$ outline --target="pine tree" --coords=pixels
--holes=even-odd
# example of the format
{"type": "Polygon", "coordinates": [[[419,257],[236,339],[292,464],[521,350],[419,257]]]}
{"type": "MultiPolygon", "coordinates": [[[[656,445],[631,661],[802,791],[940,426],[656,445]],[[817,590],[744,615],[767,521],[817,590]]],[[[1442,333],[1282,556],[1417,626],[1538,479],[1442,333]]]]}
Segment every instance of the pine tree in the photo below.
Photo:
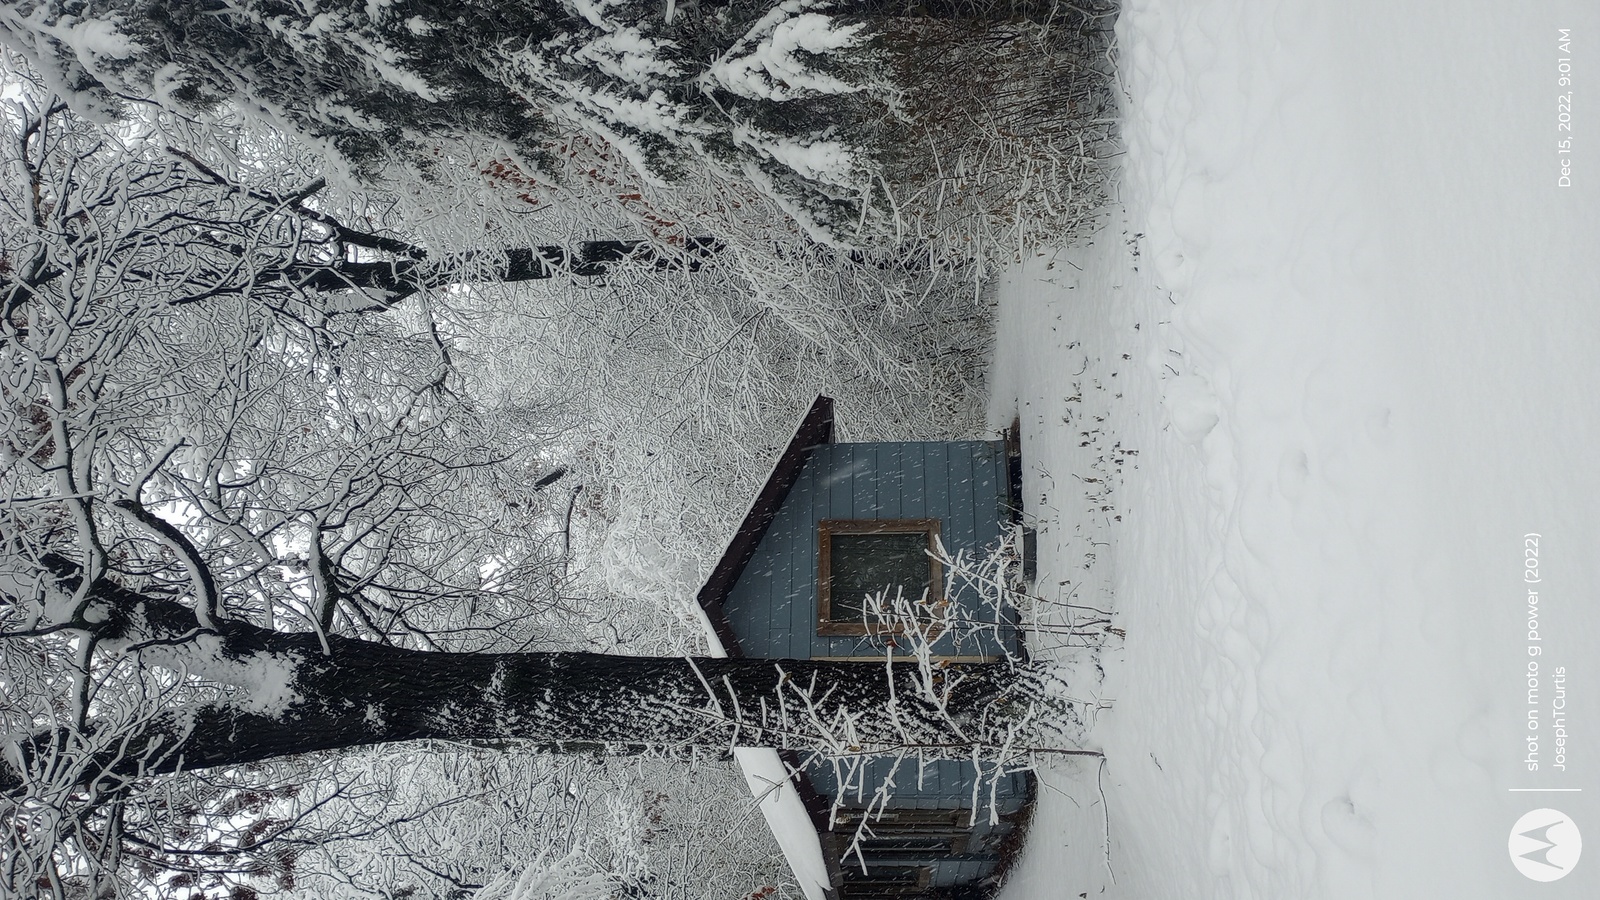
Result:
{"type": "Polygon", "coordinates": [[[647,178],[670,179],[687,167],[712,166],[752,182],[818,227],[844,230],[859,219],[870,168],[871,115],[863,107],[863,25],[844,25],[816,11],[820,0],[665,3],[655,0],[24,0],[0,10],[0,39],[23,52],[77,108],[111,114],[130,97],[195,112],[235,103],[329,146],[359,173],[374,177],[394,156],[425,169],[440,136],[471,134],[500,140],[527,165],[537,167],[552,136],[578,127],[620,149],[647,178]]]}

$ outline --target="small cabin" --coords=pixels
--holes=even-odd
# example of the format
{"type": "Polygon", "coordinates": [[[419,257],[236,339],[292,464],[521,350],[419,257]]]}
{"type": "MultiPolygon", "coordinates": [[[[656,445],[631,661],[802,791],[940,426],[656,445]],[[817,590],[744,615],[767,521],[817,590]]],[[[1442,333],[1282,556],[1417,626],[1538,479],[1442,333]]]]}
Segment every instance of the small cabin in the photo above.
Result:
{"type": "MultiPolygon", "coordinates": [[[[984,626],[947,632],[932,647],[939,658],[967,662],[995,661],[1023,650],[1015,610],[988,608],[971,588],[955,587],[947,597],[945,572],[932,551],[941,545],[947,555],[987,556],[1018,518],[1017,477],[1020,471],[1014,441],[834,443],[832,400],[820,396],[805,415],[698,598],[721,650],[731,656],[852,660],[881,665],[894,632],[867,614],[864,597],[881,590],[954,606],[958,616],[984,626]]],[[[872,757],[849,772],[784,751],[767,765],[767,776],[752,776],[749,751],[740,757],[753,786],[771,783],[774,769],[793,786],[790,819],[801,809],[816,840],[795,842],[796,822],[777,820],[777,802],[761,805],[810,900],[986,896],[1019,832],[1035,786],[1030,773],[980,774],[971,761],[945,760],[924,763],[872,757]],[[874,797],[883,784],[893,784],[886,801],[874,797]],[[855,841],[865,815],[865,838],[855,841]]]]}

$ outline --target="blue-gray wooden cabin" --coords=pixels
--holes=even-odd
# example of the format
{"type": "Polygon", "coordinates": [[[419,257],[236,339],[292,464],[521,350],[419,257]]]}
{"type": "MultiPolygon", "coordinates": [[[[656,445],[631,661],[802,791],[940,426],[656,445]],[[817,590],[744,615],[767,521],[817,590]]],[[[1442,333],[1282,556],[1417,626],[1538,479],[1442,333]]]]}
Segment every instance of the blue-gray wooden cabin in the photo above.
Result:
{"type": "MultiPolygon", "coordinates": [[[[955,605],[960,616],[977,624],[940,637],[933,650],[944,658],[981,662],[1023,652],[1014,610],[989,608],[972,589],[958,586],[946,596],[943,568],[926,553],[938,538],[947,553],[981,557],[993,550],[1016,518],[1015,457],[1005,441],[834,443],[832,400],[820,396],[808,412],[698,598],[729,655],[769,658],[834,658],[881,664],[894,632],[862,613],[865,593],[887,588],[955,605]]],[[[1034,788],[1030,774],[980,774],[970,761],[906,762],[874,758],[853,775],[785,753],[799,792],[812,812],[837,898],[978,897],[992,885],[1034,788]],[[893,788],[859,847],[862,858],[848,851],[865,810],[874,809],[874,792],[892,777],[893,788]]]]}

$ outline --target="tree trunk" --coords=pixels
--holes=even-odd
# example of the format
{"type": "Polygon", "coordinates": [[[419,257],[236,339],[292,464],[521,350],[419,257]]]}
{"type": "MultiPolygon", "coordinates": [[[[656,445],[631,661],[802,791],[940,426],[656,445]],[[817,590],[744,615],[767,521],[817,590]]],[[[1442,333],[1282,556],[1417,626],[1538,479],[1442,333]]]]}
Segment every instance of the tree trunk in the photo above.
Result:
{"type": "Polygon", "coordinates": [[[736,745],[878,753],[913,746],[966,756],[974,745],[994,743],[1011,709],[1004,692],[1012,680],[1000,665],[964,664],[939,669],[934,687],[942,693],[940,704],[929,702],[915,666],[836,661],[634,657],[579,653],[461,654],[410,650],[330,635],[324,640],[313,634],[276,632],[238,621],[222,621],[212,630],[200,629],[188,607],[100,582],[76,627],[94,633],[104,647],[138,648],[144,662],[237,685],[227,702],[156,712],[130,733],[47,731],[24,739],[0,766],[0,793],[14,793],[37,767],[78,745],[77,783],[253,762],[293,754],[415,739],[519,740],[557,751],[618,752],[695,747],[725,751],[736,745]]]}
{"type": "Polygon", "coordinates": [[[470,281],[504,283],[549,279],[563,269],[580,278],[605,276],[612,264],[631,262],[648,264],[658,269],[682,268],[697,272],[705,260],[724,247],[713,237],[690,238],[682,258],[661,256],[646,242],[610,240],[581,242],[575,255],[558,245],[450,254],[440,263],[419,255],[380,261],[344,261],[328,264],[294,264],[287,276],[302,288],[323,291],[354,289],[381,292],[386,305],[396,304],[423,289],[470,281]]]}

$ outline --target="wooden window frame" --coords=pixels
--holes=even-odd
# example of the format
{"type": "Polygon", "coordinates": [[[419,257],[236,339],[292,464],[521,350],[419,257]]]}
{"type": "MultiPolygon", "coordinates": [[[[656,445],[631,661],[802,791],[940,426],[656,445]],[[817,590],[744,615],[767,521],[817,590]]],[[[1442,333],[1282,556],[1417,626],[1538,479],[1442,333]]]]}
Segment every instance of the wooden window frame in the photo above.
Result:
{"type": "Polygon", "coordinates": [[[862,636],[899,630],[894,627],[856,621],[846,622],[831,619],[831,539],[834,534],[849,535],[895,534],[922,533],[926,535],[929,554],[929,602],[943,602],[943,577],[941,564],[931,553],[940,534],[941,520],[936,518],[918,519],[822,519],[818,525],[819,552],[818,557],[818,601],[817,634],[821,636],[862,636]]]}

